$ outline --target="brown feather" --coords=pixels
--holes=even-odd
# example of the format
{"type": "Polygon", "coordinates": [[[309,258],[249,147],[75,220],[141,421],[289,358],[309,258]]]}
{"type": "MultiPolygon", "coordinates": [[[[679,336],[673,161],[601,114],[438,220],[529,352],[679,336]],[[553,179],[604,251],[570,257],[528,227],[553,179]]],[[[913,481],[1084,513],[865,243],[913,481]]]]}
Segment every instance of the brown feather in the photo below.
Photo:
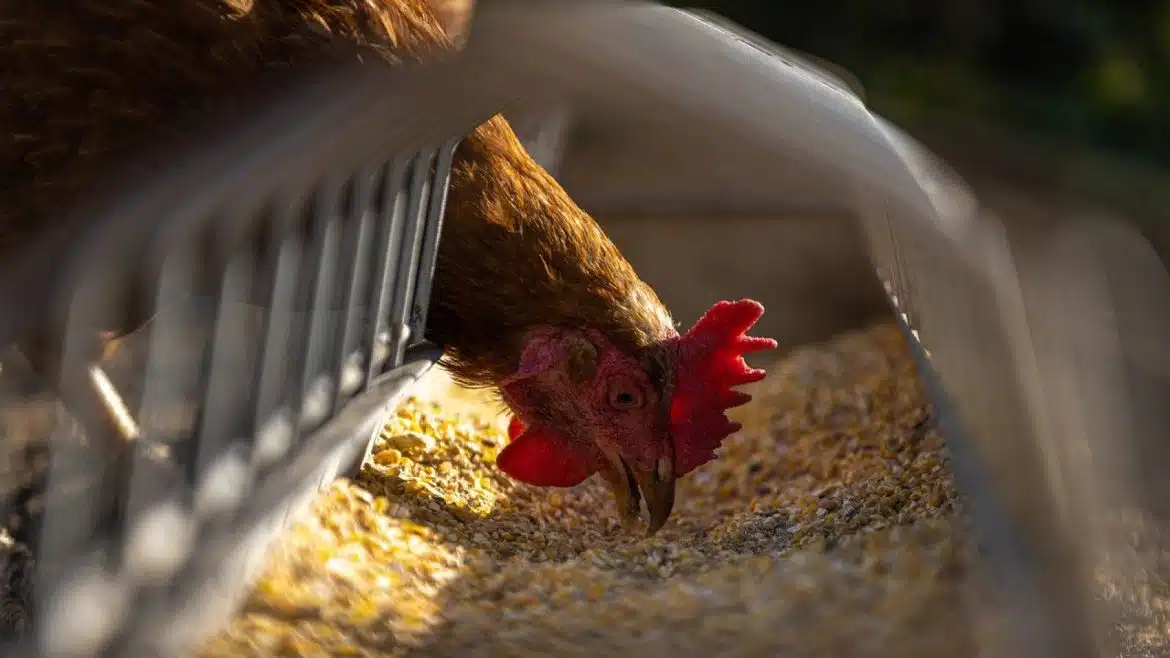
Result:
{"type": "Polygon", "coordinates": [[[631,354],[666,337],[674,329],[665,308],[592,218],[575,205],[558,183],[530,158],[506,123],[499,116],[478,129],[461,145],[455,165],[429,323],[431,337],[448,348],[445,364],[460,382],[471,385],[492,384],[514,371],[529,330],[542,325],[596,329],[631,354]]]}
{"type": "MultiPolygon", "coordinates": [[[[317,60],[350,55],[352,46],[373,50],[390,62],[414,61],[453,49],[432,4],[419,0],[0,0],[0,85],[6,97],[0,108],[0,126],[6,126],[0,147],[0,258],[34,239],[64,213],[74,192],[99,176],[105,163],[141,146],[147,135],[178,132],[176,118],[195,109],[229,107],[267,74],[317,60]]],[[[498,116],[477,129],[457,150],[431,306],[428,335],[448,350],[443,362],[461,383],[491,386],[515,369],[527,332],[540,325],[592,327],[632,354],[674,331],[664,307],[591,218],[574,204],[562,188],[529,157],[506,122],[498,116]]]]}

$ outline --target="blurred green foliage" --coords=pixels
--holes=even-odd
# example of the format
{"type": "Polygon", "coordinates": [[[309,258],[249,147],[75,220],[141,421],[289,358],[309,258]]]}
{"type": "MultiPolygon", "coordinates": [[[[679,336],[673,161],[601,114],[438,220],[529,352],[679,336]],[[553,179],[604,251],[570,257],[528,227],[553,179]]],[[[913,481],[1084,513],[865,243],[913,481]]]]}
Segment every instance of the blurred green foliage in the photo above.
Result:
{"type": "Polygon", "coordinates": [[[943,113],[990,121],[1162,163],[1170,162],[1170,0],[877,0],[838,0],[830,3],[807,0],[698,0],[676,6],[708,8],[786,46],[841,64],[863,83],[870,106],[897,121],[912,123],[924,113],[943,113]]]}

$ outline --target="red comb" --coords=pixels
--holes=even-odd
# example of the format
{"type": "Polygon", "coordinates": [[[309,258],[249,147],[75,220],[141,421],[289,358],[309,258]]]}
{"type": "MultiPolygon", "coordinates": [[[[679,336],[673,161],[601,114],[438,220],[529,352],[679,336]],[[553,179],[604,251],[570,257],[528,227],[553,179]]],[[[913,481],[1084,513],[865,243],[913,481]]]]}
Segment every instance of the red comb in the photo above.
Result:
{"type": "Polygon", "coordinates": [[[674,340],[678,355],[676,381],[671,401],[670,418],[675,447],[675,474],[680,476],[713,459],[723,439],[740,429],[742,425],[730,421],[725,412],[751,400],[751,395],[733,390],[734,386],[760,381],[765,377],[765,371],[748,367],[743,358],[744,354],[778,347],[774,339],[746,336],[745,332],[755,324],[764,312],[763,306],[754,300],[741,300],[735,302],[721,301],[708,310],[688,332],[674,340]]]}

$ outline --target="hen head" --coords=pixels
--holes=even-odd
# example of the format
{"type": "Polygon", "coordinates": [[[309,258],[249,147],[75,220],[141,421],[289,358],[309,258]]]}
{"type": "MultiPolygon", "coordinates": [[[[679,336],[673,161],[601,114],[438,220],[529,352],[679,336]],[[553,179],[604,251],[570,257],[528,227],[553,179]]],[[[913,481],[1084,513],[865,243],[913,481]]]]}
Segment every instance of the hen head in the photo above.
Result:
{"type": "Polygon", "coordinates": [[[741,427],[727,418],[726,410],[746,403],[752,397],[732,387],[761,380],[765,372],[747,367],[742,354],[777,347],[774,340],[744,335],[763,313],[763,307],[755,301],[718,302],[687,333],[670,337],[635,354],[627,354],[595,330],[545,326],[530,332],[516,372],[499,386],[505,401],[515,414],[509,428],[510,443],[498,456],[498,467],[516,480],[539,486],[571,487],[600,472],[613,492],[624,524],[637,518],[645,498],[651,534],[667,522],[673,506],[676,479],[712,459],[722,440],[741,427]]]}

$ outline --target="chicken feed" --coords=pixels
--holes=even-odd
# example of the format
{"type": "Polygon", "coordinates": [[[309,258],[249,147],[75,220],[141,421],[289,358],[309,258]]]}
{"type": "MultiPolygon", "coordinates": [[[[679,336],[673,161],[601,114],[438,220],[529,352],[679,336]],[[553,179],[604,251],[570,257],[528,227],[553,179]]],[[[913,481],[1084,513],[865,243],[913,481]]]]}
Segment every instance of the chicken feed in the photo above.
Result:
{"type": "MultiPolygon", "coordinates": [[[[360,478],[330,486],[273,549],[269,564],[234,623],[196,652],[200,658],[247,656],[382,656],[425,657],[622,656],[869,657],[977,656],[991,644],[996,629],[972,587],[974,557],[960,513],[944,446],[918,385],[913,362],[895,325],[881,325],[793,351],[770,368],[768,378],[751,389],[756,399],[734,413],[745,429],[725,442],[720,458],[682,479],[672,520],[651,539],[621,531],[607,489],[596,479],[569,490],[538,489],[513,482],[495,470],[493,460],[506,441],[505,420],[485,398],[429,377],[437,386],[402,407],[384,430],[360,478]]],[[[1129,657],[1163,655],[1170,602],[1148,586],[1141,605],[1158,613],[1125,627],[1129,657]]],[[[10,441],[56,420],[56,406],[43,400],[35,414],[0,415],[0,429],[10,441]]],[[[21,592],[7,591],[1,613],[6,624],[22,623],[21,592]]],[[[0,552],[20,555],[0,537],[0,552]]],[[[24,587],[27,579],[16,573],[9,583],[24,587]]]]}
{"type": "Polygon", "coordinates": [[[971,558],[961,525],[955,518],[955,493],[941,439],[917,384],[913,364],[896,326],[883,326],[794,352],[770,369],[769,378],[753,389],[756,399],[737,414],[745,429],[725,443],[720,458],[680,481],[676,509],[668,525],[651,539],[621,531],[606,487],[595,478],[572,490],[548,490],[514,483],[493,469],[493,460],[507,440],[501,420],[458,400],[411,400],[386,427],[359,481],[334,485],[281,544],[243,611],[229,628],[204,646],[200,656],[536,656],[699,655],[879,656],[974,655],[976,647],[964,577],[971,558]]]}

